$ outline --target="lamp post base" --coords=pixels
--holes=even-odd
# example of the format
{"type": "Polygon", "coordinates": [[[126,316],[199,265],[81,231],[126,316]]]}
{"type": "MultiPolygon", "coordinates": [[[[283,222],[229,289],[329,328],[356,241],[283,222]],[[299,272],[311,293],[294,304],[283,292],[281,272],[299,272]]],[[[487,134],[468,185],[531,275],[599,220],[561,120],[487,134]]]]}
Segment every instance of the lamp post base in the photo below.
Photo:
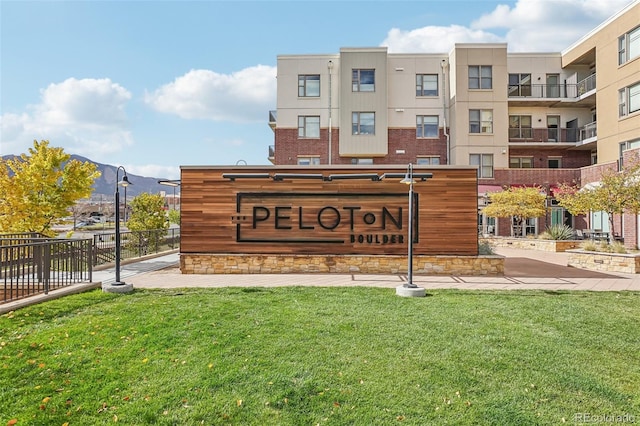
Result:
{"type": "Polygon", "coordinates": [[[404,285],[399,285],[401,286],[396,287],[396,295],[404,297],[426,297],[426,292],[425,288],[414,286],[412,287],[404,285]]]}
{"type": "Polygon", "coordinates": [[[102,288],[103,292],[114,293],[128,293],[133,291],[133,284],[130,283],[118,282],[107,284],[102,283],[102,288]]]}

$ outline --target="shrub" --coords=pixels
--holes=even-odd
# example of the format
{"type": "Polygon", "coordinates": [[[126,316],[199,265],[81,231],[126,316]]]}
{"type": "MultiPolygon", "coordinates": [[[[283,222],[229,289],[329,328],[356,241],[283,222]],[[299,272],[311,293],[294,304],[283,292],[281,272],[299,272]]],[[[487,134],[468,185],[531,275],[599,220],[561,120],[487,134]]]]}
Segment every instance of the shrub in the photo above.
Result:
{"type": "Polygon", "coordinates": [[[585,241],[581,246],[582,249],[586,251],[591,251],[607,253],[613,253],[624,254],[628,252],[624,245],[618,242],[614,242],[613,244],[609,244],[605,242],[597,243],[593,241],[585,241]]]}
{"type": "Polygon", "coordinates": [[[547,228],[545,232],[541,234],[541,238],[553,240],[569,240],[573,239],[574,233],[573,229],[566,225],[554,225],[547,228]]]}
{"type": "Polygon", "coordinates": [[[612,247],[614,253],[618,253],[622,254],[627,253],[627,250],[624,245],[619,242],[615,242],[611,244],[611,248],[612,247]]]}
{"type": "Polygon", "coordinates": [[[485,240],[481,241],[479,241],[478,247],[479,255],[491,255],[495,254],[493,248],[489,242],[485,240]]]}

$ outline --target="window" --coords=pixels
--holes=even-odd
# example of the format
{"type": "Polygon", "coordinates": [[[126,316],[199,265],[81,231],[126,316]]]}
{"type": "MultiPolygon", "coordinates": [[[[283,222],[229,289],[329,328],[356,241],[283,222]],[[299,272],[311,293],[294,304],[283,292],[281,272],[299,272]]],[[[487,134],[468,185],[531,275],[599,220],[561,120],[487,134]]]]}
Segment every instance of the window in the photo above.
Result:
{"type": "Polygon", "coordinates": [[[420,115],[416,117],[416,138],[439,138],[438,116],[424,116],[420,115]]]}
{"type": "Polygon", "coordinates": [[[640,26],[618,38],[619,40],[619,66],[631,60],[640,55],[640,26]]]}
{"type": "Polygon", "coordinates": [[[533,168],[533,158],[531,157],[510,157],[510,162],[509,167],[512,168],[533,168]]]}
{"type": "Polygon", "coordinates": [[[531,74],[509,74],[508,96],[514,96],[518,97],[527,96],[531,96],[531,74]]]}
{"type": "Polygon", "coordinates": [[[478,178],[493,178],[493,154],[470,154],[469,159],[469,164],[472,165],[478,166],[478,178]]]}
{"type": "Polygon", "coordinates": [[[375,135],[375,112],[352,112],[352,135],[375,135]]]}
{"type": "Polygon", "coordinates": [[[438,74],[416,74],[416,96],[438,96],[438,74]]]}
{"type": "Polygon", "coordinates": [[[320,138],[320,116],[298,116],[298,138],[320,138]]]}
{"type": "Polygon", "coordinates": [[[510,115],[509,118],[509,139],[532,139],[532,131],[531,116],[510,115]]]}
{"type": "Polygon", "coordinates": [[[298,97],[320,97],[320,75],[298,75],[298,97]]]}
{"type": "Polygon", "coordinates": [[[438,156],[427,156],[425,157],[418,157],[416,160],[416,164],[419,165],[439,165],[440,163],[440,157],[438,156]]]}
{"type": "Polygon", "coordinates": [[[624,165],[624,157],[623,153],[627,150],[633,149],[640,148],[640,139],[637,139],[629,141],[623,142],[619,144],[619,158],[618,167],[619,171],[623,169],[624,165]]]}
{"type": "Polygon", "coordinates": [[[492,66],[469,66],[468,70],[469,76],[469,89],[492,89],[492,66]]]}
{"type": "Polygon", "coordinates": [[[320,163],[320,158],[315,156],[299,156],[297,160],[297,164],[302,166],[319,165],[320,163]]]}
{"type": "Polygon", "coordinates": [[[352,158],[352,164],[355,165],[373,165],[373,158],[352,158]]]}
{"type": "Polygon", "coordinates": [[[492,119],[493,115],[492,110],[469,110],[469,125],[470,123],[469,132],[472,133],[493,133],[492,123],[492,119]]]}
{"type": "Polygon", "coordinates": [[[357,92],[371,92],[375,91],[375,69],[352,69],[352,91],[357,92]]]}
{"type": "Polygon", "coordinates": [[[640,110],[640,82],[631,86],[624,88],[619,91],[619,116],[621,117],[626,116],[640,110]]]}
{"type": "Polygon", "coordinates": [[[547,118],[547,134],[549,142],[556,142],[560,141],[559,135],[560,121],[560,116],[554,115],[548,115],[547,118]]]}
{"type": "Polygon", "coordinates": [[[553,169],[557,169],[562,167],[561,164],[561,158],[559,157],[553,158],[555,157],[551,157],[547,159],[548,167],[548,168],[553,169]]]}
{"type": "Polygon", "coordinates": [[[524,235],[535,235],[537,234],[536,230],[537,218],[527,218],[522,220],[522,225],[519,223],[519,219],[512,217],[512,227],[514,235],[518,236],[522,236],[522,226],[523,224],[525,229],[524,235]]]}

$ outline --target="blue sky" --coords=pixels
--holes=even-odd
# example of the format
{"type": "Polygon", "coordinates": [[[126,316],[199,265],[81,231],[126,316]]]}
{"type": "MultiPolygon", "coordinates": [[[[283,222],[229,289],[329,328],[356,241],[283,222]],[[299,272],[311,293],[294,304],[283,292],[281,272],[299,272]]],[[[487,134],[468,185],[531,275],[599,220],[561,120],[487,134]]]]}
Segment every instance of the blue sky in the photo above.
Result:
{"type": "Polygon", "coordinates": [[[234,165],[241,159],[252,165],[268,164],[268,146],[273,144],[273,132],[268,125],[268,111],[276,108],[276,64],[278,55],[338,53],[341,47],[388,46],[390,52],[448,52],[455,42],[507,42],[510,51],[547,52],[561,51],[628,4],[630,0],[404,1],[210,1],[58,1],[0,0],[0,151],[2,155],[24,153],[37,140],[45,139],[69,153],[82,155],[98,162],[124,166],[131,174],[178,179],[180,165],[234,165]]]}

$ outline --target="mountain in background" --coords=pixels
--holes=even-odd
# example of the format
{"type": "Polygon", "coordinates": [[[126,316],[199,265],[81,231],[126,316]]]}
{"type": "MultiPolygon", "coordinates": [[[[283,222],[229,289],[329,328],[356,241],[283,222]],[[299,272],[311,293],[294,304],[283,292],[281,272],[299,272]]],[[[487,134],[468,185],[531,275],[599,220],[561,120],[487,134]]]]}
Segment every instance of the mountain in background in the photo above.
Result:
{"type": "MultiPolygon", "coordinates": [[[[117,167],[110,165],[95,162],[87,158],[76,155],[71,155],[71,158],[83,162],[90,162],[96,164],[97,168],[102,174],[94,183],[94,189],[93,196],[106,195],[113,196],[115,191],[116,179],[116,173],[117,167]]],[[[172,193],[173,188],[158,184],[158,180],[165,178],[145,177],[126,172],[128,179],[131,184],[126,189],[128,198],[137,196],[142,193],[149,193],[156,194],[163,190],[168,194],[172,193]]],[[[121,180],[123,176],[122,170],[120,172],[118,178],[121,180]]],[[[119,191],[123,197],[123,187],[119,191]]]]}
{"type": "MultiPolygon", "coordinates": [[[[92,198],[103,196],[113,196],[115,191],[117,166],[109,165],[95,162],[82,156],[75,155],[71,155],[71,158],[81,162],[89,162],[95,164],[102,175],[94,181],[92,198]]],[[[157,184],[158,180],[165,178],[145,177],[132,174],[127,172],[128,179],[131,184],[126,189],[127,198],[134,197],[142,193],[149,193],[156,194],[163,190],[167,194],[173,194],[173,188],[168,186],[157,184]]],[[[14,155],[2,156],[3,160],[14,158],[14,155]]],[[[121,197],[124,197],[124,188],[120,188],[121,197]]],[[[123,175],[122,171],[120,171],[118,178],[121,180],[123,175]]]]}

